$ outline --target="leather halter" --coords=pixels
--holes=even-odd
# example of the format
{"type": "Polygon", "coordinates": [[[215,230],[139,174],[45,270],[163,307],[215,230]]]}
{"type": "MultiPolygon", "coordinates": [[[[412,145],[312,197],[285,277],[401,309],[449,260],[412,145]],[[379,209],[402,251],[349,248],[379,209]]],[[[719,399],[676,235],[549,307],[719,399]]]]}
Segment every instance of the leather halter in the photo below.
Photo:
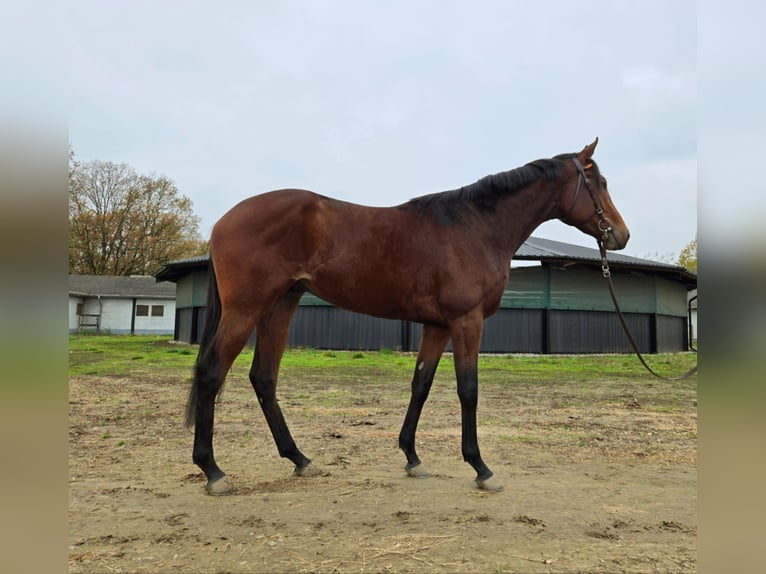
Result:
{"type": "Polygon", "coordinates": [[[569,213],[565,219],[569,219],[576,205],[578,196],[582,183],[584,182],[595,208],[596,215],[598,216],[598,228],[602,235],[601,240],[605,242],[608,238],[608,234],[612,231],[611,221],[605,216],[602,208],[591,186],[589,178],[582,163],[576,157],[572,159],[578,172],[578,179],[572,204],[569,213]]]}

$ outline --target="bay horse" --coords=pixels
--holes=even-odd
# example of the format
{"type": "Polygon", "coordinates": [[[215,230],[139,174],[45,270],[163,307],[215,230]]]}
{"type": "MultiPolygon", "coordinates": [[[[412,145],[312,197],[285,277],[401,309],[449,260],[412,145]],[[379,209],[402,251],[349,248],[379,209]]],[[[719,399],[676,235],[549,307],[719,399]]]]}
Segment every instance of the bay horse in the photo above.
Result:
{"type": "Polygon", "coordinates": [[[415,449],[415,431],[446,343],[452,340],[462,427],[462,456],[475,469],[478,488],[497,491],[503,487],[482,459],[477,439],[478,357],[484,320],[497,310],[508,279],[511,257],[539,224],[555,218],[596,238],[606,249],[623,249],[630,233],[609,195],[606,181],[592,157],[599,138],[578,152],[533,161],[519,168],[490,175],[462,188],[418,197],[400,205],[384,208],[361,206],[298,189],[283,189],[251,197],[232,208],[213,226],[210,242],[210,280],[204,326],[187,407],[187,426],[194,426],[193,460],[206,475],[206,492],[215,495],[230,494],[235,487],[215,461],[213,450],[214,403],[231,366],[255,328],[256,344],[249,378],[280,454],[293,462],[298,477],[320,474],[293,441],[276,397],[279,366],[288,338],[289,326],[303,292],[309,292],[338,307],[378,317],[421,323],[423,327],[411,388],[411,397],[398,440],[406,458],[405,472],[414,478],[428,475],[415,449]]]}

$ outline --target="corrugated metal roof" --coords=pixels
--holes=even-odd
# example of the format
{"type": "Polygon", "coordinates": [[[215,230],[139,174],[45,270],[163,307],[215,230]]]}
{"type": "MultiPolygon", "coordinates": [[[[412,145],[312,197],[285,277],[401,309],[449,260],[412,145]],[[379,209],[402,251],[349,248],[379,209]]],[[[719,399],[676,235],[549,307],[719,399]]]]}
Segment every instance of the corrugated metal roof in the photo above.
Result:
{"type": "Polygon", "coordinates": [[[154,273],[154,277],[158,283],[166,281],[175,282],[186,275],[195,271],[208,269],[209,254],[208,254],[193,257],[175,261],[171,261],[154,273]]]}
{"type": "Polygon", "coordinates": [[[68,284],[69,294],[83,296],[98,296],[112,298],[123,298],[172,299],[176,297],[176,285],[172,283],[157,283],[153,276],[107,276],[85,275],[69,275],[68,284]]]}
{"type": "MultiPolygon", "coordinates": [[[[596,249],[532,236],[523,243],[514,256],[514,259],[527,260],[545,260],[558,259],[592,261],[600,262],[600,252],[596,249]]],[[[608,255],[608,261],[613,262],[644,266],[648,266],[671,269],[684,269],[678,266],[631,256],[624,255],[618,252],[610,251],[608,255]]]]}

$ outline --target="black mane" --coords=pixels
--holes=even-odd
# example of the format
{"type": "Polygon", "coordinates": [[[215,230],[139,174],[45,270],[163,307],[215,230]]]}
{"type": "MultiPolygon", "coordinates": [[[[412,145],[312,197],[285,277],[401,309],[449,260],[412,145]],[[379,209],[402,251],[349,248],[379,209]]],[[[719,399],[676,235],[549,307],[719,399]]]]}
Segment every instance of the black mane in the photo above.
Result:
{"type": "Polygon", "coordinates": [[[467,212],[477,209],[484,211],[492,211],[497,200],[526,186],[541,178],[551,180],[559,176],[564,164],[563,159],[574,157],[576,154],[562,154],[553,158],[536,160],[518,168],[486,176],[472,184],[448,191],[434,193],[414,198],[402,206],[432,213],[445,223],[453,223],[467,212]]]}

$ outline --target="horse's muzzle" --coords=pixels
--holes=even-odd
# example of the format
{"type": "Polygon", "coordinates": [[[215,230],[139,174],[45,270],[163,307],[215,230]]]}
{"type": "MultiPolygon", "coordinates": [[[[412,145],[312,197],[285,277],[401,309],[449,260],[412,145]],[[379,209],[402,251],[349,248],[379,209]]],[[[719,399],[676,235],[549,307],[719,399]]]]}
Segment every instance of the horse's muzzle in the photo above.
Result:
{"type": "Polygon", "coordinates": [[[604,242],[605,247],[609,250],[621,250],[627,245],[630,235],[630,234],[627,228],[621,229],[612,228],[608,233],[607,239],[604,242]]]}

